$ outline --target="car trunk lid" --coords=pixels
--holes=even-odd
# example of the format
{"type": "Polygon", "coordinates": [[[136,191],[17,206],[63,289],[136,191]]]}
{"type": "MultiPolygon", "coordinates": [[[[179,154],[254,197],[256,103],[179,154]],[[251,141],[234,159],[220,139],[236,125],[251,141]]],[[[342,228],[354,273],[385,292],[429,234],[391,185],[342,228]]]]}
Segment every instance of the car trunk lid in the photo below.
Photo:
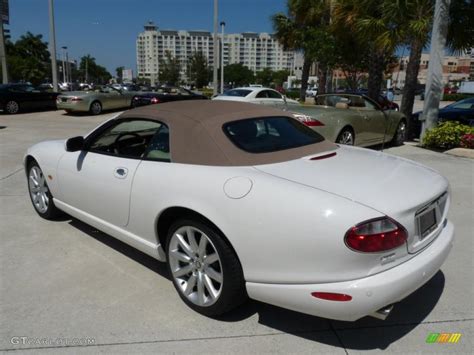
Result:
{"type": "Polygon", "coordinates": [[[375,151],[358,148],[340,146],[335,152],[327,152],[282,163],[255,166],[260,171],[343,197],[376,210],[396,220],[406,228],[409,234],[408,245],[408,252],[413,253],[419,251],[427,245],[436,237],[438,229],[444,221],[447,210],[448,199],[447,194],[448,184],[446,179],[431,169],[401,158],[375,151]],[[421,220],[422,215],[433,207],[439,209],[421,220]],[[431,218],[435,218],[434,225],[426,225],[432,222],[431,218]]]}

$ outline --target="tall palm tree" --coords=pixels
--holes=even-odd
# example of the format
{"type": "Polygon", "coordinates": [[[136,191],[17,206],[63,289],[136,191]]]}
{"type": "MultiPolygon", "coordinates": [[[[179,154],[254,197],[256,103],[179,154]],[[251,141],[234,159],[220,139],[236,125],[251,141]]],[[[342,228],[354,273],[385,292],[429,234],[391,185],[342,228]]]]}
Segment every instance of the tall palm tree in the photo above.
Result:
{"type": "Polygon", "coordinates": [[[399,43],[397,36],[397,32],[393,25],[393,20],[388,17],[384,16],[387,7],[395,2],[392,0],[338,0],[334,2],[333,15],[333,25],[336,31],[340,30],[347,31],[347,27],[360,41],[364,41],[369,48],[368,65],[368,97],[377,98],[383,85],[384,73],[387,66],[391,61],[394,52],[399,43]]]}
{"type": "MultiPolygon", "coordinates": [[[[276,36],[285,49],[298,50],[304,52],[304,58],[301,82],[300,99],[304,101],[311,64],[318,59],[317,57],[315,42],[316,44],[319,36],[315,36],[315,30],[320,32],[329,29],[331,5],[330,7],[330,1],[324,0],[288,0],[287,5],[287,14],[278,13],[271,17],[276,36]]],[[[320,80],[320,89],[324,83],[320,80]]]]}

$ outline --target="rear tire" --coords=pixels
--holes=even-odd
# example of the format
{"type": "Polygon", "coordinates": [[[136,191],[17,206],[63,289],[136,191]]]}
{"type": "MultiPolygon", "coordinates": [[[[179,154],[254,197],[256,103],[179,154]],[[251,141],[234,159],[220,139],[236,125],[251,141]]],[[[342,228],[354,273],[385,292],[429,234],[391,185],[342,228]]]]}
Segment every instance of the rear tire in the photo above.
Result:
{"type": "Polygon", "coordinates": [[[9,114],[16,114],[20,111],[20,107],[18,102],[13,100],[9,100],[5,105],[4,111],[8,113],[9,114]]]}
{"type": "Polygon", "coordinates": [[[336,140],[336,143],[340,144],[349,145],[353,146],[355,141],[355,137],[354,133],[352,129],[348,127],[345,127],[339,134],[336,140]]]}
{"type": "Polygon", "coordinates": [[[52,195],[47,184],[46,179],[41,169],[36,161],[32,161],[28,166],[27,174],[29,195],[34,208],[40,217],[50,220],[56,218],[61,215],[61,211],[55,206],[52,195]]]}
{"type": "Polygon", "coordinates": [[[91,103],[89,111],[92,115],[100,115],[98,114],[102,113],[102,106],[100,102],[99,101],[95,101],[91,103]]]}
{"type": "Polygon", "coordinates": [[[234,251],[219,231],[205,222],[197,219],[180,219],[171,226],[168,233],[166,250],[167,254],[167,266],[174,285],[182,300],[192,309],[206,316],[217,316],[227,312],[243,303],[247,297],[242,269],[239,261],[234,251]]]}

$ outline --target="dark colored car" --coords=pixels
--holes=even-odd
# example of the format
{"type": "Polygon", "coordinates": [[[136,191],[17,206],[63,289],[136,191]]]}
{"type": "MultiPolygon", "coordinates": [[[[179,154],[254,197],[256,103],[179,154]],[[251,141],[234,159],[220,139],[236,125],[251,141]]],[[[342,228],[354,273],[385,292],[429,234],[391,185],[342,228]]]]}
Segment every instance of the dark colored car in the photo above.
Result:
{"type": "MultiPolygon", "coordinates": [[[[457,121],[463,124],[467,125],[474,126],[474,97],[469,97],[453,103],[439,110],[438,118],[439,116],[438,122],[451,121],[457,121]]],[[[421,115],[422,111],[418,111],[412,115],[414,124],[414,136],[419,137],[421,130],[421,122],[419,119],[421,115]]]]}
{"type": "Polygon", "coordinates": [[[56,109],[56,99],[59,93],[53,92],[49,92],[36,89],[35,87],[29,84],[4,84],[0,86],[0,106],[3,111],[9,114],[15,114],[21,111],[31,111],[45,109],[56,109]]]}
{"type": "Polygon", "coordinates": [[[392,101],[388,100],[388,98],[387,97],[383,95],[379,95],[378,99],[376,100],[379,104],[383,110],[392,110],[399,111],[399,105],[396,103],[392,101]]]}
{"type": "Polygon", "coordinates": [[[156,104],[165,102],[187,100],[198,100],[209,99],[204,95],[197,94],[189,90],[183,88],[175,87],[161,87],[157,88],[155,92],[146,92],[135,95],[132,101],[132,107],[137,107],[152,104],[156,104]]]}

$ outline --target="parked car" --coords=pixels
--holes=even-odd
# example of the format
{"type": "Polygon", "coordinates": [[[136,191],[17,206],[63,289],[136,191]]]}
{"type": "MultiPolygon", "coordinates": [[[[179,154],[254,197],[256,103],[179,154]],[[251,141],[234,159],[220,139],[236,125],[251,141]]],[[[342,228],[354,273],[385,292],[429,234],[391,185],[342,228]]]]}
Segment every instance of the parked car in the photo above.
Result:
{"type": "Polygon", "coordinates": [[[57,99],[57,105],[58,109],[62,109],[69,113],[76,112],[88,112],[93,115],[98,115],[104,110],[127,108],[132,107],[132,101],[135,95],[139,94],[138,92],[125,90],[121,89],[117,89],[111,86],[106,86],[102,88],[94,91],[79,91],[63,93],[57,99]]]}
{"type": "Polygon", "coordinates": [[[461,81],[459,88],[458,93],[463,94],[474,94],[474,81],[463,81],[462,83],[461,81]]]}
{"type": "MultiPolygon", "coordinates": [[[[382,109],[383,110],[392,110],[399,111],[399,106],[396,102],[391,101],[387,98],[386,94],[379,94],[378,99],[376,100],[378,104],[382,109]]],[[[368,91],[366,90],[359,90],[357,91],[347,91],[346,94],[357,95],[367,97],[368,91]]],[[[315,103],[317,104],[316,100],[315,103]]]]}
{"type": "Polygon", "coordinates": [[[295,117],[331,141],[342,144],[362,146],[369,146],[386,142],[390,142],[394,145],[401,145],[405,141],[407,119],[402,113],[391,110],[384,110],[378,103],[363,95],[351,94],[326,94],[315,96],[316,106],[287,106],[287,110],[294,113],[295,117]]]}
{"type": "MultiPolygon", "coordinates": [[[[453,103],[442,108],[438,112],[438,122],[453,121],[457,121],[463,124],[467,125],[474,126],[474,97],[470,97],[453,103]]],[[[421,133],[421,123],[420,119],[421,117],[422,111],[418,111],[412,115],[413,119],[413,133],[415,137],[419,137],[421,133]]]]}
{"type": "Polygon", "coordinates": [[[449,204],[449,188],[447,180],[430,168],[381,152],[333,144],[282,110],[238,102],[195,100],[148,106],[125,112],[104,123],[86,136],[40,143],[30,148],[24,159],[30,197],[35,210],[42,218],[53,219],[61,210],[111,235],[155,258],[166,263],[175,288],[182,299],[189,307],[207,316],[220,315],[240,305],[247,297],[297,311],[322,317],[353,321],[370,314],[381,319],[389,314],[393,305],[419,288],[438,272],[452,247],[454,227],[447,219],[449,204]]]}
{"type": "Polygon", "coordinates": [[[137,107],[145,105],[162,103],[167,102],[173,101],[190,100],[203,100],[208,98],[204,95],[197,94],[189,90],[184,88],[174,87],[160,87],[162,88],[157,88],[155,92],[146,92],[135,95],[132,104],[133,107],[137,107]]]}
{"type": "Polygon", "coordinates": [[[241,87],[229,90],[213,98],[212,100],[221,100],[234,101],[247,102],[268,105],[280,104],[287,103],[294,104],[298,104],[298,101],[287,98],[283,95],[277,91],[269,88],[257,87],[241,87]]]}
{"type": "Polygon", "coordinates": [[[45,109],[56,109],[56,99],[59,93],[49,92],[45,90],[39,90],[29,84],[0,84],[0,106],[4,113],[15,114],[21,111],[29,111],[45,109]]]}

